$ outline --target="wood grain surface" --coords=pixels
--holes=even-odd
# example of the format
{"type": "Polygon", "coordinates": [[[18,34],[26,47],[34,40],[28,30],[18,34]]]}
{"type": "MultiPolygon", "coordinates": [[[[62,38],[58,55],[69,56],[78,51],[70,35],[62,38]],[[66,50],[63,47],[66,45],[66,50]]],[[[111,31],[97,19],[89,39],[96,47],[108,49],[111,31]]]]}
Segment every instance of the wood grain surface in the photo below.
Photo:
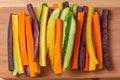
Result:
{"type": "MultiPolygon", "coordinates": [[[[110,53],[113,65],[113,69],[111,71],[103,70],[98,71],[94,72],[80,72],[76,70],[71,70],[67,72],[62,74],[63,75],[56,75],[54,74],[49,66],[49,64],[46,68],[42,68],[40,76],[38,78],[44,79],[63,78],[94,78],[107,78],[120,77],[120,36],[119,38],[120,30],[120,5],[118,6],[111,7],[109,4],[104,5],[104,3],[103,2],[104,7],[100,6],[100,4],[96,5],[96,4],[93,5],[98,7],[100,7],[96,9],[100,11],[101,11],[101,8],[107,8],[111,10],[111,17],[109,29],[109,41],[110,53]]],[[[23,2],[23,0],[20,1],[16,0],[16,3],[18,2],[22,2],[24,3],[19,3],[16,7],[9,7],[9,8],[5,6],[7,4],[7,0],[2,0],[0,2],[2,1],[4,2],[6,1],[6,3],[4,3],[4,7],[2,4],[2,8],[0,8],[0,39],[0,77],[5,78],[29,78],[24,75],[24,74],[20,76],[16,77],[13,76],[11,72],[8,71],[8,67],[7,50],[7,36],[8,22],[10,13],[17,13],[21,10],[25,10],[27,14],[27,12],[26,8],[22,8],[22,6],[25,7],[25,5],[29,2],[27,2],[24,0],[26,2],[23,2]],[[18,7],[19,5],[20,4],[21,7],[18,7]]],[[[89,3],[85,4],[85,2],[83,2],[88,0],[82,0],[83,4],[81,3],[79,4],[89,5],[89,3]]],[[[35,6],[41,1],[35,0],[39,2],[32,3],[36,5],[33,6],[35,6]]],[[[11,2],[10,6],[15,6],[16,4],[12,4],[11,2]]],[[[95,3],[94,1],[92,0],[91,1],[95,3]]],[[[112,4],[116,4],[114,3],[109,3],[112,4]]],[[[53,0],[56,1],[57,3],[57,0],[53,0]]],[[[13,1],[15,0],[10,0],[13,1]]],[[[50,2],[49,0],[47,1],[50,2]]],[[[72,0],[71,3],[73,2],[72,0]]],[[[63,0],[59,0],[61,1],[63,0]]]]}

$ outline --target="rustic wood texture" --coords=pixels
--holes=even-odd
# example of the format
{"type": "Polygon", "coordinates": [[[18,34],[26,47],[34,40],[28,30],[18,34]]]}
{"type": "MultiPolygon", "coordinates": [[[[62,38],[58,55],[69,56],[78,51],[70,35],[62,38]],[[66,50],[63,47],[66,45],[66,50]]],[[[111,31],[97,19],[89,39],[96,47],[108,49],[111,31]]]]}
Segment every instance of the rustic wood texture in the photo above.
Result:
{"type": "MultiPolygon", "coordinates": [[[[70,79],[77,78],[75,79],[82,78],[107,78],[120,77],[120,57],[119,59],[120,55],[120,36],[119,38],[120,30],[120,14],[119,16],[120,12],[120,7],[115,6],[113,7],[106,7],[111,10],[111,19],[109,29],[109,39],[110,45],[109,43],[111,57],[113,65],[113,70],[109,71],[105,70],[102,70],[94,72],[80,72],[76,70],[71,70],[67,72],[62,74],[63,75],[55,75],[52,71],[50,67],[48,65],[46,68],[42,68],[41,72],[40,77],[37,78],[45,79],[48,78],[46,79],[51,79],[56,78],[54,79],[61,78],[72,78],[70,79]]],[[[10,8],[6,7],[7,8],[3,7],[4,8],[0,8],[0,32],[1,36],[0,41],[0,77],[5,78],[29,78],[24,75],[22,75],[18,77],[14,77],[11,72],[8,71],[8,67],[7,50],[7,36],[8,22],[10,13],[17,13],[21,10],[25,10],[27,12],[26,8],[18,7],[8,7],[10,8]]],[[[26,2],[22,5],[22,6],[26,5],[26,2]]],[[[6,1],[8,0],[4,0],[2,1],[6,1]]],[[[20,2],[18,1],[16,0],[16,2],[20,2]]],[[[100,6],[98,3],[98,7],[100,6]]],[[[36,4],[34,5],[37,5],[37,1],[36,4]]],[[[56,0],[55,0],[56,2],[58,1],[56,0]]],[[[14,4],[11,5],[14,6],[14,4]]],[[[47,1],[50,2],[49,0],[47,1]]],[[[96,8],[99,9],[101,8],[96,8]]],[[[63,0],[59,0],[61,1],[63,0]]],[[[80,4],[82,4],[81,2],[80,4]]],[[[99,11],[101,11],[100,9],[99,11]]]]}

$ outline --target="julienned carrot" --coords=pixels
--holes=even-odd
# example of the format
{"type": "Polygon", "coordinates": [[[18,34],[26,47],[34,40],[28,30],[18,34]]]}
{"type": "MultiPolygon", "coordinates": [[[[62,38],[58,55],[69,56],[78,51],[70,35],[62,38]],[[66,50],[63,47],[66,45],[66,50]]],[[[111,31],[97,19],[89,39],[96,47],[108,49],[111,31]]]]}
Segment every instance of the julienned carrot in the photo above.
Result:
{"type": "Polygon", "coordinates": [[[85,62],[84,71],[89,71],[89,55],[86,47],[86,50],[85,55],[86,53],[85,58],[85,62]]]}
{"type": "Polygon", "coordinates": [[[18,70],[18,74],[24,73],[23,67],[22,64],[20,52],[19,45],[18,31],[18,15],[12,15],[12,23],[13,37],[13,54],[14,58],[15,66],[17,69],[15,70],[18,70]]]}
{"type": "Polygon", "coordinates": [[[34,48],[34,43],[32,31],[31,21],[29,16],[27,16],[25,17],[26,27],[26,35],[27,47],[28,57],[29,61],[28,59],[29,63],[30,73],[30,77],[34,77],[37,76],[38,70],[37,62],[34,62],[33,60],[34,54],[34,50],[33,52],[34,48]]]}
{"type": "Polygon", "coordinates": [[[101,36],[100,23],[100,21],[99,16],[97,12],[95,12],[95,14],[93,16],[93,29],[94,35],[95,39],[94,37],[95,41],[94,39],[95,43],[95,46],[96,54],[98,61],[98,67],[97,65],[98,69],[102,69],[103,67],[103,60],[102,55],[103,57],[102,53],[102,49],[101,36]]]}
{"type": "Polygon", "coordinates": [[[59,7],[62,12],[63,9],[63,4],[62,3],[58,3],[58,9],[59,7]]]}
{"type": "Polygon", "coordinates": [[[18,29],[19,41],[20,45],[18,46],[20,46],[20,50],[21,58],[23,66],[28,65],[28,58],[26,48],[25,34],[25,13],[26,12],[22,11],[20,13],[19,11],[18,18],[18,29]]]}
{"type": "Polygon", "coordinates": [[[57,75],[58,74],[62,73],[62,20],[61,19],[57,19],[56,22],[56,36],[54,50],[54,71],[57,75]]]}
{"type": "Polygon", "coordinates": [[[78,69],[78,58],[79,52],[80,42],[81,32],[83,24],[84,16],[84,12],[79,12],[78,14],[78,18],[77,29],[75,39],[74,47],[73,52],[72,65],[72,69],[78,69]]]}
{"type": "Polygon", "coordinates": [[[89,59],[89,71],[95,71],[96,70],[96,66],[90,58],[89,59]]]}
{"type": "Polygon", "coordinates": [[[86,44],[91,61],[92,59],[93,64],[97,65],[98,63],[98,61],[95,55],[95,50],[93,45],[92,36],[92,17],[94,9],[92,6],[89,6],[88,9],[88,14],[86,28],[86,44]]]}
{"type": "Polygon", "coordinates": [[[53,4],[52,9],[54,9],[58,8],[58,4],[53,4]]]}

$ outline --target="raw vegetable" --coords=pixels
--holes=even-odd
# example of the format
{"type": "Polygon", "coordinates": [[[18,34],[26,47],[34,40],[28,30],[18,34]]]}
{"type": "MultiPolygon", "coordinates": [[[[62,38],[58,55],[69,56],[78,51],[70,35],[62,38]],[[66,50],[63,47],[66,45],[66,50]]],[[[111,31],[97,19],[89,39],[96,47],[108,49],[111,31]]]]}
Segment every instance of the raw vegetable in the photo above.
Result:
{"type": "Polygon", "coordinates": [[[102,69],[103,67],[103,59],[102,55],[103,57],[102,52],[102,46],[101,35],[101,31],[100,27],[101,29],[100,25],[100,21],[99,16],[97,12],[96,11],[93,15],[93,30],[94,34],[93,34],[95,38],[94,42],[95,40],[95,46],[96,54],[98,61],[98,66],[97,64],[98,69],[102,69]]]}
{"type": "Polygon", "coordinates": [[[70,9],[71,8],[67,8],[63,9],[63,10],[61,14],[60,19],[64,20],[66,15],[67,15],[70,9]]]}
{"type": "Polygon", "coordinates": [[[89,71],[95,71],[96,70],[96,66],[90,58],[89,62],[90,60],[89,65],[89,71]]]}
{"type": "Polygon", "coordinates": [[[98,61],[95,54],[95,50],[93,45],[92,36],[92,17],[94,9],[92,6],[89,6],[88,9],[88,14],[86,28],[86,43],[88,51],[90,58],[95,66],[96,65],[98,64],[98,61]]]}
{"type": "Polygon", "coordinates": [[[85,63],[84,70],[85,71],[89,71],[89,63],[90,59],[89,56],[87,48],[85,54],[86,54],[85,57],[85,62],[84,65],[85,63]]]}
{"type": "MultiPolygon", "coordinates": [[[[85,13],[84,16],[83,27],[81,33],[81,37],[79,51],[78,63],[79,61],[78,65],[79,63],[78,68],[79,70],[83,70],[83,66],[85,65],[85,58],[86,48],[87,50],[86,45],[86,24],[87,20],[88,8],[89,7],[85,6],[83,8],[83,12],[85,13]]],[[[82,9],[80,9],[80,6],[78,11],[81,11],[82,9]]]]}
{"type": "Polygon", "coordinates": [[[55,39],[55,19],[53,19],[52,18],[51,23],[48,28],[48,58],[49,56],[51,66],[54,71],[54,53],[55,39]]]}
{"type": "Polygon", "coordinates": [[[9,71],[13,71],[14,70],[14,66],[13,55],[13,36],[12,23],[12,12],[10,15],[8,27],[8,40],[7,38],[8,42],[7,40],[8,45],[7,43],[8,47],[8,69],[9,71]]]}
{"type": "Polygon", "coordinates": [[[22,11],[20,13],[19,11],[18,18],[18,32],[19,42],[20,46],[19,44],[21,58],[22,62],[23,67],[24,66],[28,65],[28,58],[26,48],[25,34],[25,13],[26,12],[22,11]]]}
{"type": "MultiPolygon", "coordinates": [[[[84,7],[82,8],[81,6],[77,6],[77,11],[76,12],[77,14],[76,15],[78,15],[78,12],[82,12],[84,7]]],[[[76,16],[76,17],[77,17],[78,16],[76,16]]]]}
{"type": "Polygon", "coordinates": [[[63,9],[63,4],[62,3],[58,3],[58,9],[59,7],[62,12],[63,9]]]}
{"type": "Polygon", "coordinates": [[[108,38],[108,27],[109,19],[110,11],[108,9],[104,9],[102,12],[101,23],[102,37],[102,43],[103,57],[104,65],[107,70],[111,70],[112,69],[112,65],[109,52],[108,38]]]}
{"type": "Polygon", "coordinates": [[[39,21],[38,22],[40,26],[42,19],[41,21],[42,17],[43,9],[45,6],[48,7],[47,3],[43,3],[42,6],[40,14],[39,12],[40,17],[39,15],[39,21]]]}
{"type": "Polygon", "coordinates": [[[18,70],[18,74],[20,74],[24,73],[23,66],[22,65],[20,52],[19,45],[18,32],[18,15],[13,15],[12,13],[12,23],[13,37],[13,54],[16,68],[18,70]]]}
{"type": "Polygon", "coordinates": [[[29,63],[30,75],[30,77],[34,77],[37,76],[38,71],[37,62],[34,62],[33,59],[34,55],[33,57],[34,53],[34,50],[33,52],[34,48],[34,43],[32,31],[31,20],[29,16],[27,16],[25,17],[26,27],[26,37],[27,47],[28,57],[29,61],[28,59],[29,63]]]}
{"type": "Polygon", "coordinates": [[[69,7],[69,3],[70,2],[66,1],[64,2],[63,3],[63,9],[67,7],[69,7]]]}
{"type": "Polygon", "coordinates": [[[48,29],[51,24],[51,20],[53,20],[54,18],[54,20],[58,19],[58,18],[60,14],[60,9],[58,8],[54,10],[50,16],[48,20],[47,27],[47,51],[48,49],[49,44],[48,46],[48,44],[49,40],[48,40],[50,37],[48,33],[49,29],[48,29]]]}
{"type": "Polygon", "coordinates": [[[34,43],[34,56],[33,60],[37,62],[38,58],[39,54],[38,56],[38,48],[39,34],[39,30],[38,26],[39,28],[36,16],[33,8],[32,4],[28,4],[27,7],[29,13],[32,19],[33,29],[32,27],[33,31],[34,43]]]}
{"type": "Polygon", "coordinates": [[[63,60],[63,70],[64,72],[68,70],[69,69],[70,61],[71,57],[74,44],[74,40],[76,31],[76,22],[73,16],[73,14],[71,11],[66,15],[63,26],[64,27],[66,28],[63,28],[63,31],[65,31],[64,34],[65,32],[65,37],[63,46],[62,50],[63,60]]]}
{"type": "Polygon", "coordinates": [[[39,50],[40,51],[39,56],[39,62],[40,66],[46,66],[46,53],[47,55],[46,50],[46,28],[48,15],[48,7],[44,6],[43,8],[41,21],[40,28],[40,37],[39,50]]]}
{"type": "Polygon", "coordinates": [[[39,22],[40,13],[41,15],[42,6],[37,6],[36,9],[36,13],[37,19],[39,22]]]}
{"type": "MultiPolygon", "coordinates": [[[[81,65],[82,63],[81,61],[84,61],[84,60],[81,60],[85,58],[82,58],[80,57],[80,61],[78,61],[78,55],[79,55],[79,47],[80,47],[80,41],[81,39],[80,38],[81,38],[81,31],[82,31],[82,27],[83,27],[83,21],[84,21],[84,12],[78,12],[78,17],[77,17],[77,30],[76,30],[75,42],[74,41],[73,56],[72,56],[73,58],[72,58],[72,69],[78,69],[78,64],[80,65],[79,67],[82,66],[84,67],[84,65],[81,65]],[[79,63],[78,63],[79,62],[79,63]]],[[[82,55],[81,55],[82,56],[82,55]]]]}
{"type": "Polygon", "coordinates": [[[58,4],[53,4],[52,9],[54,10],[58,8],[58,4]]]}
{"type": "Polygon", "coordinates": [[[71,7],[71,11],[72,11],[75,17],[76,17],[77,13],[76,15],[77,11],[77,3],[74,3],[71,7]]]}
{"type": "Polygon", "coordinates": [[[57,75],[58,74],[62,73],[62,20],[61,19],[57,19],[56,22],[56,28],[55,32],[56,32],[55,40],[54,53],[54,71],[57,75]]]}

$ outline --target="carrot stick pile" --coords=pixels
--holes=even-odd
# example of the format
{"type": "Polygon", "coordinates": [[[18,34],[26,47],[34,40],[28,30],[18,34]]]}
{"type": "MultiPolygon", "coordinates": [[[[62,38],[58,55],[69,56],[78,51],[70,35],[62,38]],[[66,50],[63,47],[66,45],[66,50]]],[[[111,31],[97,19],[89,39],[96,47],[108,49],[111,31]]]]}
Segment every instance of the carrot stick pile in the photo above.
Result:
{"type": "Polygon", "coordinates": [[[13,71],[13,75],[21,74],[25,73],[27,75],[31,77],[38,77],[41,72],[41,67],[45,67],[50,64],[50,65],[52,69],[55,74],[62,74],[62,73],[67,71],[71,68],[72,70],[76,69],[80,71],[95,71],[103,69],[104,65],[107,70],[111,70],[111,61],[109,52],[108,39],[108,23],[109,15],[110,11],[108,9],[104,9],[102,13],[102,17],[100,21],[100,16],[99,12],[95,11],[93,6],[77,6],[77,3],[74,3],[71,7],[67,1],[66,2],[60,3],[55,3],[51,6],[53,7],[48,7],[47,3],[43,3],[43,4],[36,7],[36,14],[33,8],[32,4],[28,4],[27,7],[28,11],[30,15],[31,16],[27,15],[25,11],[21,11],[17,14],[12,14],[11,12],[8,27],[8,70],[13,71]]]}

